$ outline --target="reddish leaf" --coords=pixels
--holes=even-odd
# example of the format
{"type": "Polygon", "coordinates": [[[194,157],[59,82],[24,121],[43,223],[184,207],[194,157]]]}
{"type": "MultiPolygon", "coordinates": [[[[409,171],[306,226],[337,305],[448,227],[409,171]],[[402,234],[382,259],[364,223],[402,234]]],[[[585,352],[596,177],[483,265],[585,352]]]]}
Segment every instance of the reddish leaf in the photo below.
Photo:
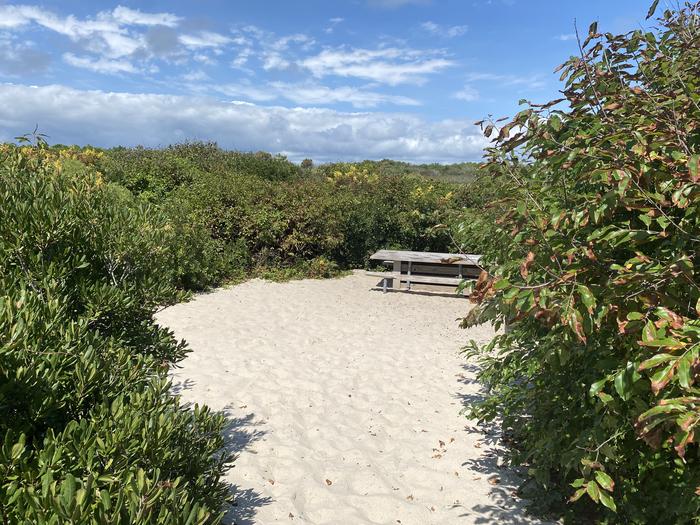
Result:
{"type": "Polygon", "coordinates": [[[574,309],[571,314],[569,320],[569,324],[572,329],[578,338],[581,342],[586,343],[587,339],[584,331],[581,313],[574,309]]]}
{"type": "Polygon", "coordinates": [[[618,102],[613,102],[603,106],[603,110],[604,109],[608,111],[613,111],[622,107],[622,104],[618,102]]]}
{"type": "Polygon", "coordinates": [[[520,266],[520,274],[524,279],[528,276],[529,268],[532,264],[535,258],[535,255],[531,250],[527,255],[525,259],[520,266]]]}
{"type": "Polygon", "coordinates": [[[614,489],[615,484],[613,480],[607,473],[600,471],[596,471],[595,474],[596,480],[601,487],[611,493],[614,489]]]}
{"type": "Polygon", "coordinates": [[[691,156],[688,162],[688,167],[690,175],[691,180],[696,183],[700,181],[700,155],[696,154],[691,156]]]}

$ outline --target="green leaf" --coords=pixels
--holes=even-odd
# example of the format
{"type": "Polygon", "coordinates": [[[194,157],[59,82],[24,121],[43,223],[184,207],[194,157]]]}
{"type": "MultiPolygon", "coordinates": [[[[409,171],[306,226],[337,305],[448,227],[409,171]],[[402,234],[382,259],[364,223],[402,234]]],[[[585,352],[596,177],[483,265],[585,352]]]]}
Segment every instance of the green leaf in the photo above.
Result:
{"type": "Polygon", "coordinates": [[[651,18],[654,14],[657,8],[659,1],[660,0],[654,0],[651,5],[647,13],[646,18],[647,19],[651,18]]]}
{"type": "Polygon", "coordinates": [[[589,481],[586,487],[588,495],[592,498],[591,499],[597,503],[599,501],[600,491],[598,486],[596,482],[592,480],[590,481],[589,481]]]}
{"type": "Polygon", "coordinates": [[[594,396],[604,388],[605,384],[609,381],[609,377],[600,380],[592,384],[589,390],[589,394],[592,398],[594,396]]]}
{"type": "Polygon", "coordinates": [[[646,341],[642,341],[640,344],[647,347],[664,347],[672,349],[681,348],[685,346],[685,343],[675,339],[667,337],[657,338],[652,340],[646,341]]]}
{"type": "Polygon", "coordinates": [[[653,322],[650,319],[646,324],[642,332],[642,341],[647,342],[651,341],[656,339],[656,328],[653,322]]]}
{"type": "Polygon", "coordinates": [[[569,499],[570,502],[574,502],[580,499],[587,491],[586,487],[585,487],[578,489],[569,499]]]}
{"type": "Polygon", "coordinates": [[[614,512],[616,512],[617,511],[615,502],[614,501],[612,497],[608,494],[604,492],[600,492],[599,494],[600,500],[601,503],[608,508],[614,512]]]}
{"type": "Polygon", "coordinates": [[[691,384],[691,366],[694,356],[690,353],[688,353],[680,359],[678,363],[677,374],[678,380],[680,384],[683,388],[690,388],[691,384]]]}
{"type": "Polygon", "coordinates": [[[549,123],[553,130],[557,132],[561,130],[562,125],[561,121],[559,117],[555,115],[550,119],[549,123]]]}
{"type": "Polygon", "coordinates": [[[23,453],[25,449],[25,444],[26,438],[25,434],[21,434],[19,439],[17,443],[15,443],[12,447],[10,456],[12,460],[16,460],[20,458],[23,453]]]}
{"type": "Polygon", "coordinates": [[[658,354],[644,361],[638,366],[638,371],[647,370],[645,369],[653,368],[658,365],[675,359],[677,357],[669,354],[658,354]]]}
{"type": "Polygon", "coordinates": [[[589,288],[586,285],[578,284],[577,289],[584,305],[587,309],[589,313],[593,313],[593,307],[594,309],[596,304],[596,300],[593,294],[589,288]]]}
{"type": "Polygon", "coordinates": [[[684,410],[686,408],[682,405],[678,404],[665,404],[663,405],[658,405],[646,411],[639,416],[639,420],[643,421],[657,415],[664,414],[679,412],[684,410]]]}
{"type": "Polygon", "coordinates": [[[602,471],[596,471],[595,476],[596,480],[601,487],[607,491],[612,492],[614,488],[614,482],[610,476],[606,473],[602,471]]]}
{"type": "Polygon", "coordinates": [[[145,485],[145,473],[143,469],[139,468],[136,474],[137,486],[139,490],[139,492],[143,492],[145,485]]]}
{"type": "Polygon", "coordinates": [[[604,392],[599,392],[597,395],[605,405],[611,402],[614,398],[610,395],[604,392]]]}
{"type": "Polygon", "coordinates": [[[68,473],[65,478],[61,485],[61,498],[66,506],[70,505],[75,493],[76,487],[76,480],[74,476],[68,473]]]}
{"type": "Polygon", "coordinates": [[[100,499],[102,506],[105,510],[109,510],[111,507],[111,499],[108,491],[104,489],[100,491],[100,499]]]}
{"type": "Polygon", "coordinates": [[[628,363],[626,368],[615,376],[614,383],[615,390],[622,399],[626,401],[630,399],[632,394],[633,386],[639,376],[633,363],[628,363]]]}
{"type": "Polygon", "coordinates": [[[652,375],[651,380],[651,385],[652,391],[655,395],[662,390],[670,381],[674,373],[674,364],[670,364],[666,366],[666,367],[652,375]]]}
{"type": "Polygon", "coordinates": [[[571,486],[574,488],[579,488],[583,486],[585,482],[584,478],[578,478],[571,483],[571,486]]]}
{"type": "Polygon", "coordinates": [[[49,491],[52,483],[53,483],[53,470],[49,468],[42,476],[42,495],[47,496],[49,495],[49,491]]]}
{"type": "Polygon", "coordinates": [[[493,288],[498,291],[506,288],[510,286],[510,284],[509,280],[504,278],[505,279],[500,279],[494,283],[493,288]]]}

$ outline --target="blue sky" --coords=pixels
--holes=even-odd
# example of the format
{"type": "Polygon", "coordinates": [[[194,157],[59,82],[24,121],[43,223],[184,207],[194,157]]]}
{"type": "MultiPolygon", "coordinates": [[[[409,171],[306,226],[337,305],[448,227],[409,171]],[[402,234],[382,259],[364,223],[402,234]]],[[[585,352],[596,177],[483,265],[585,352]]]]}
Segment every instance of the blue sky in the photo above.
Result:
{"type": "Polygon", "coordinates": [[[155,146],[191,139],[214,140],[226,148],[280,152],[295,160],[310,157],[318,161],[390,158],[417,162],[479,160],[485,141],[472,123],[490,114],[499,117],[513,114],[521,97],[541,102],[556,97],[560,85],[553,69],[577,50],[574,34],[574,19],[584,35],[590,22],[598,19],[600,31],[623,32],[644,26],[648,0],[473,0],[223,1],[82,2],[69,0],[37,3],[0,2],[0,141],[32,129],[35,124],[55,142],[104,146],[141,144],[155,146]]]}

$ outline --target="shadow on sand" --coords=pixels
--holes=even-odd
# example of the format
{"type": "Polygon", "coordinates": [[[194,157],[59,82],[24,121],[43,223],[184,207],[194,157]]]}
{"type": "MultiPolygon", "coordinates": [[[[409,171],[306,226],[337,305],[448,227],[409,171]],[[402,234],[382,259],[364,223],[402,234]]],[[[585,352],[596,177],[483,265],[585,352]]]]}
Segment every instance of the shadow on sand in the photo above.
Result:
{"type": "Polygon", "coordinates": [[[196,384],[192,379],[179,380],[177,379],[171,378],[171,386],[170,390],[172,394],[177,395],[182,395],[183,391],[192,389],[196,384]]]}
{"type": "MultiPolygon", "coordinates": [[[[526,508],[528,502],[517,496],[517,489],[522,483],[524,479],[517,471],[504,465],[503,460],[505,446],[502,439],[500,422],[478,423],[473,420],[467,420],[466,430],[480,433],[484,436],[480,439],[481,446],[478,457],[467,459],[462,465],[487,480],[490,485],[489,497],[492,504],[478,504],[469,508],[463,505],[464,511],[460,516],[471,519],[474,523],[514,525],[545,523],[532,516],[528,516],[526,508]]],[[[487,395],[483,386],[476,381],[477,366],[466,362],[462,367],[465,371],[457,377],[466,388],[454,395],[466,407],[483,400],[487,395]]]]}
{"type": "MultiPolygon", "coordinates": [[[[224,430],[225,445],[228,452],[233,453],[236,457],[247,449],[250,445],[263,437],[266,432],[259,427],[263,424],[256,420],[255,415],[251,413],[241,417],[232,417],[227,414],[231,409],[226,409],[227,424],[224,430]]],[[[231,490],[233,502],[228,508],[223,523],[230,525],[252,525],[256,523],[255,518],[258,508],[269,504],[273,501],[269,497],[265,497],[251,488],[245,488],[235,485],[231,485],[231,490]]],[[[235,468],[235,459],[232,467],[235,468]]]]}
{"type": "MultiPolygon", "coordinates": [[[[235,468],[235,459],[253,443],[262,438],[266,432],[260,428],[263,424],[258,421],[252,412],[240,417],[232,416],[233,407],[229,406],[224,409],[223,413],[226,418],[226,424],[223,430],[225,451],[234,456],[233,462],[226,469],[235,468]]],[[[251,488],[244,488],[231,484],[229,488],[232,502],[224,509],[226,513],[222,522],[227,525],[254,525],[257,509],[273,502],[269,497],[264,497],[251,488]]],[[[179,380],[171,378],[171,392],[176,395],[181,395],[183,391],[192,389],[196,384],[192,379],[179,380]]],[[[192,403],[185,403],[185,406],[192,406],[192,403]]]]}
{"type": "MultiPolygon", "coordinates": [[[[449,298],[456,299],[465,300],[465,295],[459,295],[454,292],[446,292],[426,290],[414,290],[416,289],[408,290],[404,288],[399,290],[395,290],[389,287],[386,292],[387,294],[395,293],[417,295],[449,298]]],[[[375,292],[384,293],[381,282],[374,287],[370,288],[369,291],[375,292]]]]}

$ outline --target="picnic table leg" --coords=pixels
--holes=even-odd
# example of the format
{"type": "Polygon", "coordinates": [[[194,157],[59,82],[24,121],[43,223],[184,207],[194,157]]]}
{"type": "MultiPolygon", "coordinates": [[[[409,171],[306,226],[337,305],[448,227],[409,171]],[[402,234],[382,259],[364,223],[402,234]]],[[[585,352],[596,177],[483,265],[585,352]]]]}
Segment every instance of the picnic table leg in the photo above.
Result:
{"type": "Polygon", "coordinates": [[[408,275],[407,288],[410,292],[411,288],[411,281],[410,279],[412,271],[412,263],[410,260],[408,263],[408,269],[407,273],[408,275]]]}
{"type": "MultiPolygon", "coordinates": [[[[401,261],[394,261],[393,264],[393,272],[396,274],[400,275],[401,273],[401,261]]],[[[392,287],[395,291],[400,289],[400,277],[394,277],[392,283],[392,287]]]]}
{"type": "Polygon", "coordinates": [[[387,284],[388,279],[384,277],[382,285],[383,287],[383,293],[387,293],[388,282],[387,284]]]}

